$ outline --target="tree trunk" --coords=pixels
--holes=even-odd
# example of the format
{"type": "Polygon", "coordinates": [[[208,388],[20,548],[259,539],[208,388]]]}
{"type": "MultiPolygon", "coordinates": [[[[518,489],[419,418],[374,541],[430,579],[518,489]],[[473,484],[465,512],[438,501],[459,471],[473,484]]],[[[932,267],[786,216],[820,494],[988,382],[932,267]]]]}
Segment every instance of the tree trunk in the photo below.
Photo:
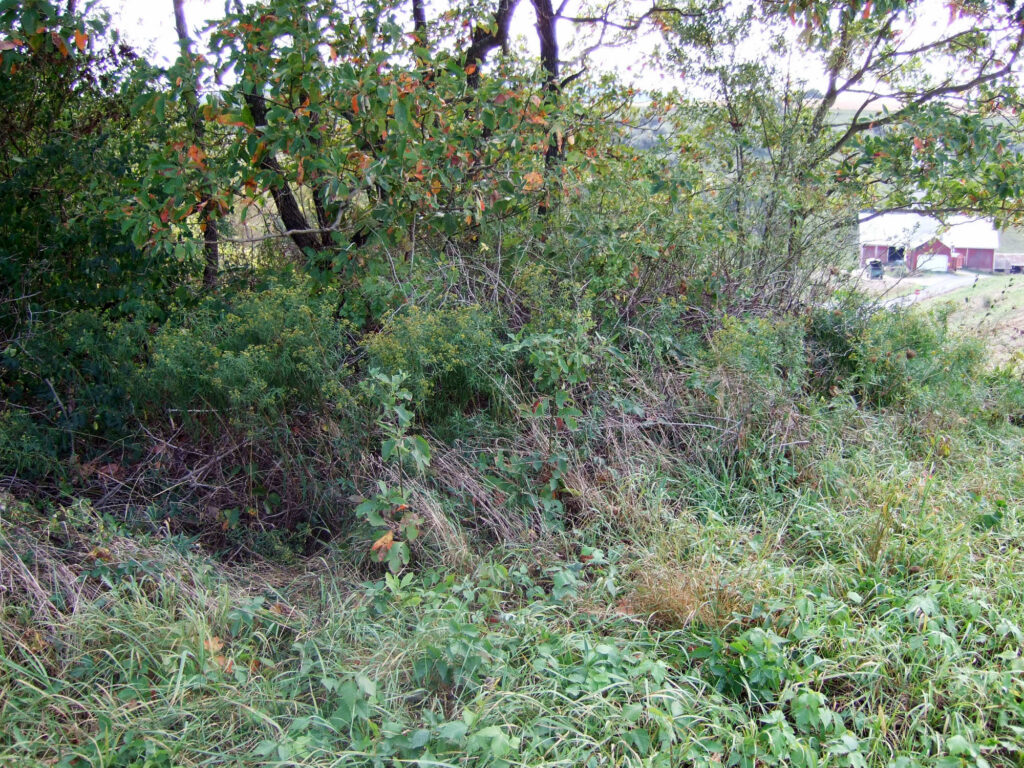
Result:
{"type": "Polygon", "coordinates": [[[427,42],[426,26],[427,26],[424,3],[425,0],[412,0],[412,6],[414,22],[414,29],[419,45],[425,46],[427,42]]]}
{"type": "Polygon", "coordinates": [[[560,69],[559,50],[556,27],[557,16],[553,8],[551,0],[531,0],[536,16],[536,27],[540,44],[541,62],[545,72],[546,87],[551,91],[556,92],[560,89],[558,81],[560,69]]]}
{"type": "Polygon", "coordinates": [[[473,31],[471,44],[465,55],[465,65],[475,65],[475,69],[468,75],[467,80],[469,86],[475,88],[479,85],[480,69],[488,54],[497,47],[503,47],[507,45],[511,21],[519,0],[500,0],[494,16],[494,33],[481,26],[477,26],[473,31]]]}
{"type": "MultiPolygon", "coordinates": [[[[219,270],[219,234],[216,218],[217,214],[216,207],[209,192],[208,185],[204,179],[200,187],[200,225],[203,232],[204,250],[204,260],[203,283],[206,288],[215,285],[219,270]]],[[[198,96],[198,72],[193,78],[190,91],[186,95],[186,104],[194,143],[202,149],[205,135],[205,127],[199,111],[198,96]]],[[[184,0],[172,0],[177,34],[182,57],[190,63],[190,67],[195,65],[192,55],[192,41],[189,35],[184,10],[184,0]]]]}
{"type": "MultiPolygon", "coordinates": [[[[559,103],[561,86],[559,80],[560,72],[559,49],[556,26],[557,22],[557,15],[553,8],[551,0],[531,0],[536,16],[536,28],[540,45],[541,61],[545,74],[545,87],[556,111],[560,109],[559,103]]],[[[550,135],[545,155],[545,166],[550,172],[563,157],[563,148],[555,135],[550,135]]],[[[538,213],[543,216],[549,212],[550,206],[546,201],[539,204],[538,213]]]]}
{"type": "MultiPolygon", "coordinates": [[[[268,186],[283,223],[290,237],[297,247],[308,257],[307,250],[318,251],[323,247],[319,232],[311,227],[285,177],[282,168],[274,156],[268,153],[260,162],[261,167],[272,172],[275,176],[275,181],[268,186]]],[[[244,97],[253,117],[255,128],[266,127],[266,107],[264,97],[255,93],[246,93],[244,97]]]]}

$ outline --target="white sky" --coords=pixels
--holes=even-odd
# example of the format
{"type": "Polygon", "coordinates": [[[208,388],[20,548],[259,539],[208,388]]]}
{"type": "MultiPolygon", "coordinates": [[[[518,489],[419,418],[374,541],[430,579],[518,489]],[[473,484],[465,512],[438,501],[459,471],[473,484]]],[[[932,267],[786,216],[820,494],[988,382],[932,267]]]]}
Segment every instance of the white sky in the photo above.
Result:
{"type": "MultiPolygon", "coordinates": [[[[177,56],[178,46],[173,14],[173,0],[96,0],[95,7],[109,12],[124,39],[152,60],[161,64],[170,64],[177,56]]],[[[626,81],[645,87],[664,87],[662,76],[645,73],[644,60],[650,53],[657,41],[655,37],[649,36],[628,50],[612,48],[606,49],[591,62],[591,66],[600,70],[617,70],[626,81]]],[[[224,15],[225,0],[185,0],[185,14],[191,31],[198,31],[208,22],[224,15]]],[[[538,47],[533,27],[534,19],[532,7],[524,2],[515,14],[511,37],[521,39],[522,44],[536,56],[538,47]]]]}
{"type": "MultiPolygon", "coordinates": [[[[173,14],[173,0],[96,0],[96,7],[109,11],[127,41],[159,63],[169,64],[176,56],[178,49],[173,14]]],[[[658,35],[648,34],[627,48],[607,48],[593,56],[590,65],[593,69],[617,71],[628,84],[651,89],[665,89],[683,83],[667,79],[662,71],[654,71],[645,64],[657,42],[658,35]]],[[[930,39],[964,25],[963,21],[951,24],[948,5],[940,0],[927,0],[921,6],[914,28],[907,31],[907,42],[930,39]]],[[[226,0],[186,0],[185,10],[189,25],[193,31],[200,29],[209,21],[224,15],[226,0]]],[[[529,3],[523,2],[514,17],[513,37],[536,56],[537,52],[536,35],[533,30],[534,16],[529,3]]],[[[782,64],[798,78],[807,78],[810,86],[824,90],[824,77],[819,65],[808,66],[814,60],[806,56],[797,55],[782,64]]],[[[751,40],[740,53],[745,60],[762,58],[765,45],[761,41],[751,40]]],[[[793,28],[794,38],[799,30],[793,28]]]]}

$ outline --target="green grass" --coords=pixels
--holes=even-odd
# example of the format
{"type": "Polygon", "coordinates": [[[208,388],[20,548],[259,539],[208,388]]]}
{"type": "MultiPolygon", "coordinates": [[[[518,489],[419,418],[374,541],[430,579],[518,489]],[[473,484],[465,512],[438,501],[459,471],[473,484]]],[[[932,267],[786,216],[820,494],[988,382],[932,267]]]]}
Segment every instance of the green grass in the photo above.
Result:
{"type": "Polygon", "coordinates": [[[1024,722],[1024,524],[1017,500],[1024,497],[1024,433],[1015,427],[934,415],[912,423],[903,416],[866,412],[840,397],[805,414],[812,425],[807,448],[793,456],[793,480],[782,488],[749,488],[670,461],[620,484],[635,505],[613,536],[608,526],[581,527],[494,551],[459,570],[432,569],[400,576],[353,575],[344,552],[331,550],[293,570],[218,566],[189,547],[132,535],[81,503],[53,517],[49,530],[35,509],[6,501],[0,537],[5,584],[0,657],[0,765],[128,766],[343,765],[643,766],[728,765],[1021,766],[1024,722]]]}
{"type": "Polygon", "coordinates": [[[958,307],[958,315],[963,315],[962,321],[968,326],[972,320],[986,319],[992,322],[999,322],[1024,310],[1024,275],[1014,274],[993,274],[991,275],[980,275],[974,284],[936,298],[956,303],[958,307]],[[977,317],[977,309],[983,309],[982,318],[977,317]]]}
{"type": "Polygon", "coordinates": [[[955,308],[950,318],[952,327],[984,338],[996,360],[1005,360],[1024,345],[1024,275],[1016,274],[979,275],[973,285],[927,300],[931,304],[952,303],[955,308]]]}

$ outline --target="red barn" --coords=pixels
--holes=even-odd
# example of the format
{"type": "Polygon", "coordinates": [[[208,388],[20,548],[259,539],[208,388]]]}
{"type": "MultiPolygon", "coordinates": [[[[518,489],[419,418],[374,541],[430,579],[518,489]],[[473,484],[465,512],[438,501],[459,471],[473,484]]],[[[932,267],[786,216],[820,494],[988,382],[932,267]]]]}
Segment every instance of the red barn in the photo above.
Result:
{"type": "Polygon", "coordinates": [[[930,216],[916,213],[891,213],[887,214],[862,214],[859,229],[861,249],[861,263],[864,267],[870,259],[878,259],[885,263],[903,262],[909,270],[955,271],[960,268],[993,271],[995,253],[999,245],[999,236],[990,220],[963,216],[954,216],[944,223],[930,216]]]}

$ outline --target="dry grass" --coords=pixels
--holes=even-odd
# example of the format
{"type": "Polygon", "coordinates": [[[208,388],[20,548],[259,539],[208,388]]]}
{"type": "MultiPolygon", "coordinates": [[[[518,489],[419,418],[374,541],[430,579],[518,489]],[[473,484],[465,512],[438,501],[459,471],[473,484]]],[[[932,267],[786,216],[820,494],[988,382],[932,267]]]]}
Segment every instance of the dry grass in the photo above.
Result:
{"type": "Polygon", "coordinates": [[[618,605],[619,612],[646,617],[652,625],[662,629],[681,629],[696,623],[708,628],[721,629],[734,621],[737,615],[748,614],[762,586],[742,572],[726,573],[721,566],[705,562],[694,562],[679,566],[647,561],[637,569],[632,590],[618,605]]]}

